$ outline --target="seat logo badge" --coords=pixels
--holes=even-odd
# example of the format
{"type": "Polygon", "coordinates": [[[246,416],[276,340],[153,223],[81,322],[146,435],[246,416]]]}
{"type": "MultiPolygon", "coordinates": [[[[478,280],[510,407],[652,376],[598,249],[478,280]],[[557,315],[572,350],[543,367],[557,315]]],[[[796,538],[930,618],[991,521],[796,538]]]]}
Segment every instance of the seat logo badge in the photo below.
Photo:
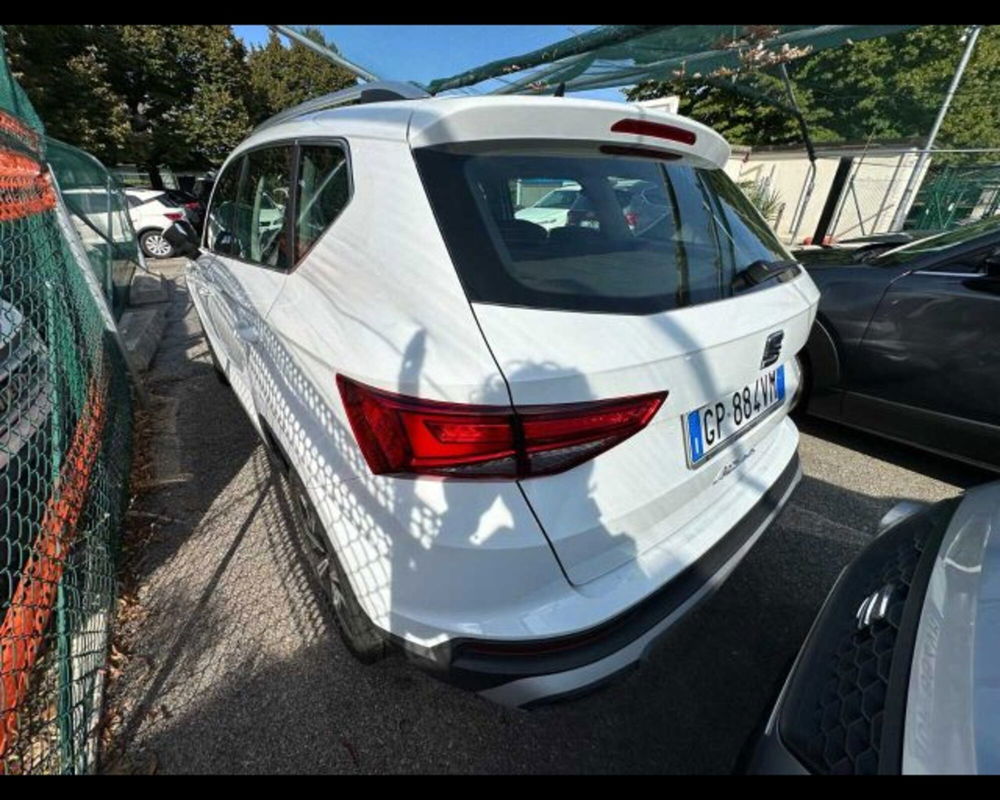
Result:
{"type": "Polygon", "coordinates": [[[887,613],[895,586],[890,583],[869,595],[860,605],[856,613],[857,626],[858,630],[872,626],[874,622],[884,619],[887,613]]]}
{"type": "Polygon", "coordinates": [[[784,331],[777,331],[769,335],[766,341],[761,366],[761,370],[777,362],[779,358],[784,335],[784,331]]]}

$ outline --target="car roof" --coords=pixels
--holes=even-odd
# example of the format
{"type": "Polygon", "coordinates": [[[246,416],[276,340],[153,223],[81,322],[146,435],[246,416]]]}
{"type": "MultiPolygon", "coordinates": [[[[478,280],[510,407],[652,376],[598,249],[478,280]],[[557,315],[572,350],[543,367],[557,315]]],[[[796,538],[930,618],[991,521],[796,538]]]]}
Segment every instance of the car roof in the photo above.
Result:
{"type": "Polygon", "coordinates": [[[334,136],[371,138],[407,142],[414,148],[510,139],[547,140],[556,144],[563,142],[597,141],[620,147],[636,147],[681,157],[700,166],[723,167],[731,151],[723,136],[692,119],[628,103],[551,96],[465,96],[461,95],[368,103],[307,112],[258,129],[234,150],[231,158],[246,150],[269,142],[309,136],[334,136]],[[644,134],[612,129],[614,125],[623,121],[652,123],[644,134]]]}

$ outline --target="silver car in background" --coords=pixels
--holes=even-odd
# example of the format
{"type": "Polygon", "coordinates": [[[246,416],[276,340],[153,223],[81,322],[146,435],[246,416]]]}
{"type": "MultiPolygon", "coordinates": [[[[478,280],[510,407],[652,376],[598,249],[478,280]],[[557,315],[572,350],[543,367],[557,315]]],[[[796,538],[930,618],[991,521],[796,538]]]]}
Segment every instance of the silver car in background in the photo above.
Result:
{"type": "Polygon", "coordinates": [[[825,602],[790,672],[751,761],[750,770],[759,773],[865,774],[1000,774],[1000,481],[969,489],[964,495],[929,506],[906,501],[890,511],[881,524],[879,535],[845,568],[825,602]]]}

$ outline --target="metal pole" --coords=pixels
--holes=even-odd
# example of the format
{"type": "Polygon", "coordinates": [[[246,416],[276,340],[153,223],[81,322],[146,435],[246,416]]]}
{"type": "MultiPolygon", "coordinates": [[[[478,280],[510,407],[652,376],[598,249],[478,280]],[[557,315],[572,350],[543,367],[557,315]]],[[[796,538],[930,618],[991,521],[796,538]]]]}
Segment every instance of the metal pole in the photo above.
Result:
{"type": "Polygon", "coordinates": [[[278,25],[269,25],[268,27],[280,34],[296,41],[321,56],[350,71],[366,82],[372,82],[380,80],[375,74],[345,58],[331,49],[316,42],[288,26],[278,25]]]}
{"type": "Polygon", "coordinates": [[[916,185],[918,178],[922,173],[938,133],[972,54],[982,26],[977,24],[968,29],[965,49],[926,142],[910,175],[893,219],[890,230],[901,230],[915,198],[916,185]]]}
{"type": "Polygon", "coordinates": [[[805,215],[815,185],[816,165],[816,154],[806,121],[797,102],[791,82],[787,72],[786,63],[781,63],[780,68],[783,80],[793,113],[796,118],[800,128],[810,162],[805,184],[791,222],[790,240],[794,244],[805,215]]]}

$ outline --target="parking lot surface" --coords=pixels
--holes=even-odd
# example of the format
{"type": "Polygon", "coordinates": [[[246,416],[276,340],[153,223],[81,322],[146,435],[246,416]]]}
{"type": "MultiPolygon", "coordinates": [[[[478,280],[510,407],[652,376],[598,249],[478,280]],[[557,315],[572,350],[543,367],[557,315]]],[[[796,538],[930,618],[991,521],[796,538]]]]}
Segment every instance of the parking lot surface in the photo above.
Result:
{"type": "Polygon", "coordinates": [[[132,764],[153,757],[158,772],[267,773],[414,772],[727,773],[771,701],[819,606],[841,568],[873,534],[878,519],[899,499],[939,500],[992,477],[987,473],[832,425],[808,420],[802,427],[803,480],[785,510],[719,592],[674,627],[639,668],[623,680],[584,698],[527,712],[503,708],[432,679],[396,656],[369,668],[356,663],[342,647],[306,568],[283,482],[272,471],[263,450],[231,391],[216,381],[196,315],[185,288],[180,260],[157,262],[157,268],[176,279],[167,331],[147,379],[153,402],[148,445],[154,467],[137,500],[131,518],[154,521],[154,530],[131,566],[138,575],[137,612],[123,627],[129,657],[107,700],[120,716],[116,739],[132,764]]]}

